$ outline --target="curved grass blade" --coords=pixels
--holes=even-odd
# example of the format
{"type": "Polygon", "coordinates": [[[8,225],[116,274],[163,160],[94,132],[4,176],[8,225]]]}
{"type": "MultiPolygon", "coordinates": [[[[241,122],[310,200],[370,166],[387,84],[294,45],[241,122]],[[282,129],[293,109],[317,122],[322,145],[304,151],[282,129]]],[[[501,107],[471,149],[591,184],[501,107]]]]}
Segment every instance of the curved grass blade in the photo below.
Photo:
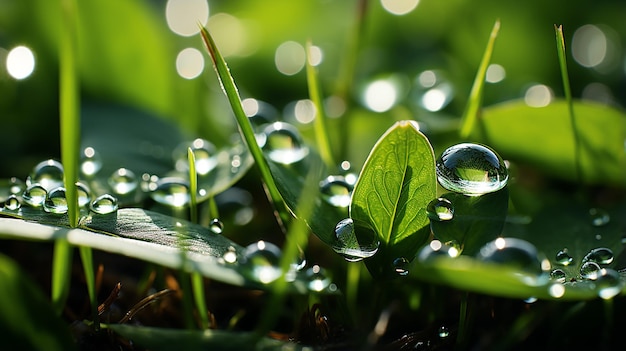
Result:
{"type": "Polygon", "coordinates": [[[436,182],[434,152],[427,138],[419,131],[416,123],[412,121],[400,121],[393,125],[378,141],[367,158],[354,189],[350,209],[350,216],[355,223],[360,223],[374,229],[380,242],[378,253],[371,259],[366,261],[369,271],[378,273],[391,272],[393,259],[402,257],[411,260],[421,245],[425,243],[430,234],[426,209],[428,203],[436,197],[436,182]]]}
{"type": "Polygon", "coordinates": [[[461,138],[466,139],[474,128],[478,118],[479,111],[481,107],[486,74],[491,58],[496,39],[500,28],[500,22],[498,19],[494,25],[486,48],[475,78],[470,94],[469,99],[461,120],[460,134],[461,138]]]}

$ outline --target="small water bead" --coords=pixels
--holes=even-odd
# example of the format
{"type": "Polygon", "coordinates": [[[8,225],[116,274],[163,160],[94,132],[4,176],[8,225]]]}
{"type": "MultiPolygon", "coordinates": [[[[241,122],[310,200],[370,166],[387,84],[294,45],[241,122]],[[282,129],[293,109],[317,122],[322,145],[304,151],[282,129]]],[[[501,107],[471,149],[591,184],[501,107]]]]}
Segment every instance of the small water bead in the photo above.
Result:
{"type": "Polygon", "coordinates": [[[566,280],[566,274],[563,270],[559,269],[555,269],[550,272],[550,279],[559,283],[564,283],[566,280]]]}
{"type": "Polygon", "coordinates": [[[596,287],[598,296],[605,300],[610,299],[616,296],[621,293],[623,285],[624,284],[618,272],[612,269],[605,268],[601,270],[595,282],[596,287]]]}
{"type": "Polygon", "coordinates": [[[320,182],[320,192],[327,202],[336,207],[349,207],[351,200],[351,196],[353,188],[353,184],[348,183],[344,176],[330,175],[320,182]]]}
{"type": "Polygon", "coordinates": [[[299,132],[294,126],[283,122],[275,122],[265,127],[264,132],[265,138],[261,142],[261,146],[272,161],[283,164],[293,164],[303,159],[308,153],[308,147],[304,145],[299,132]]]}
{"type": "Polygon", "coordinates": [[[14,211],[19,209],[21,206],[21,204],[17,196],[15,195],[11,195],[4,203],[4,207],[5,209],[14,211]]]}
{"type": "Polygon", "coordinates": [[[394,258],[393,265],[395,273],[401,276],[405,276],[409,274],[409,272],[408,267],[410,262],[405,258],[404,257],[400,257],[395,259],[394,258]]]}
{"type": "Polygon", "coordinates": [[[68,210],[68,206],[66,196],[66,189],[62,187],[58,187],[48,192],[47,196],[43,204],[43,208],[45,212],[56,214],[65,214],[68,210]]]}
{"type": "Polygon", "coordinates": [[[314,265],[314,266],[306,270],[305,275],[308,282],[308,286],[310,290],[320,292],[327,288],[331,284],[331,280],[325,269],[318,265],[314,265]]]}
{"type": "Polygon", "coordinates": [[[157,180],[156,187],[150,194],[152,199],[161,204],[174,207],[181,207],[185,206],[189,203],[190,199],[189,185],[185,180],[175,177],[168,177],[157,180]]]}
{"type": "Polygon", "coordinates": [[[550,270],[550,264],[548,260],[540,255],[534,245],[524,240],[516,238],[504,238],[500,237],[495,240],[488,243],[481,248],[477,256],[478,259],[487,262],[491,262],[505,264],[531,274],[540,275],[550,270]]]}
{"type": "Polygon", "coordinates": [[[210,222],[209,227],[210,231],[216,234],[220,234],[222,233],[224,228],[224,224],[217,218],[215,218],[210,222]]]}
{"type": "Polygon", "coordinates": [[[454,258],[459,256],[460,252],[459,248],[453,245],[444,244],[437,240],[432,240],[429,244],[423,247],[419,252],[417,256],[418,261],[423,263],[434,259],[440,257],[454,258]]]}
{"type": "Polygon", "coordinates": [[[600,274],[601,268],[598,263],[592,261],[588,261],[583,263],[580,269],[580,274],[583,279],[596,280],[600,274]]]}
{"type": "Polygon", "coordinates": [[[104,194],[97,197],[90,205],[90,210],[98,214],[102,214],[103,215],[113,213],[118,210],[118,203],[117,198],[109,194],[104,194]]]}
{"type": "Polygon", "coordinates": [[[573,258],[569,255],[567,249],[564,249],[559,251],[556,255],[555,259],[556,263],[561,264],[559,265],[567,266],[571,264],[573,262],[573,258]]]}
{"type": "Polygon", "coordinates": [[[595,248],[588,252],[583,258],[583,262],[587,262],[589,261],[594,262],[600,265],[607,265],[612,263],[614,259],[614,255],[611,249],[605,248],[595,248]]]}
{"type": "Polygon", "coordinates": [[[591,218],[591,224],[594,226],[598,227],[607,225],[610,221],[610,216],[608,212],[602,209],[596,208],[592,208],[589,210],[589,214],[591,218]]]}
{"type": "Polygon", "coordinates": [[[442,187],[450,191],[471,195],[479,195],[500,190],[507,184],[508,178],[508,172],[504,162],[498,154],[487,146],[469,143],[464,143],[455,145],[445,150],[437,161],[436,166],[437,178],[442,187]]]}
{"type": "Polygon", "coordinates": [[[427,206],[427,214],[429,219],[436,221],[445,221],[452,220],[454,215],[454,208],[452,204],[448,199],[442,198],[438,198],[431,201],[427,206]]]}
{"type": "Polygon", "coordinates": [[[47,192],[45,188],[38,184],[29,185],[24,191],[21,197],[25,203],[31,206],[36,207],[42,206],[47,196],[47,192]]]}
{"type": "Polygon", "coordinates": [[[523,300],[523,301],[528,304],[532,304],[538,301],[538,298],[534,297],[530,297],[523,300]]]}
{"type": "Polygon", "coordinates": [[[82,151],[80,163],[80,168],[81,174],[87,178],[90,178],[94,176],[101,170],[103,165],[102,158],[98,152],[92,147],[87,147],[82,151]]]}
{"type": "Polygon", "coordinates": [[[129,169],[123,168],[119,168],[111,174],[111,175],[108,179],[108,183],[112,190],[116,195],[125,195],[129,194],[137,189],[138,184],[138,180],[134,172],[129,169]]]}
{"type": "Polygon", "coordinates": [[[377,238],[375,233],[372,229],[361,226],[356,226],[351,218],[346,218],[338,223],[335,228],[335,242],[332,246],[333,250],[344,257],[348,262],[356,262],[374,255],[378,250],[380,243],[377,238]]]}
{"type": "Polygon", "coordinates": [[[276,245],[261,240],[246,247],[244,251],[243,263],[247,269],[247,272],[250,278],[259,282],[266,284],[270,283],[280,277],[281,273],[280,265],[279,267],[282,252],[276,245]]]}
{"type": "Polygon", "coordinates": [[[217,151],[214,144],[204,139],[198,138],[190,142],[186,142],[176,147],[173,153],[173,157],[176,171],[187,173],[189,171],[188,150],[190,148],[194,154],[195,162],[195,169],[199,177],[200,176],[205,176],[216,167],[218,161],[216,157],[217,151]]]}
{"type": "Polygon", "coordinates": [[[48,191],[63,186],[63,177],[64,171],[61,163],[50,158],[49,160],[43,161],[36,165],[31,173],[26,180],[27,185],[39,184],[48,191]]]}
{"type": "Polygon", "coordinates": [[[7,179],[0,179],[0,201],[4,201],[8,199],[12,195],[20,195],[25,190],[26,186],[25,182],[20,179],[16,177],[12,177],[7,179]]]}
{"type": "Polygon", "coordinates": [[[442,326],[438,328],[438,336],[441,338],[446,338],[450,335],[450,331],[449,331],[448,327],[444,326],[442,326]]]}
{"type": "Polygon", "coordinates": [[[236,251],[234,247],[230,246],[226,252],[222,255],[222,257],[226,263],[233,264],[237,262],[237,255],[236,251]]]}
{"type": "Polygon", "coordinates": [[[76,184],[78,199],[78,203],[79,207],[84,207],[89,205],[91,200],[91,193],[89,187],[85,184],[81,182],[77,182],[76,184]]]}

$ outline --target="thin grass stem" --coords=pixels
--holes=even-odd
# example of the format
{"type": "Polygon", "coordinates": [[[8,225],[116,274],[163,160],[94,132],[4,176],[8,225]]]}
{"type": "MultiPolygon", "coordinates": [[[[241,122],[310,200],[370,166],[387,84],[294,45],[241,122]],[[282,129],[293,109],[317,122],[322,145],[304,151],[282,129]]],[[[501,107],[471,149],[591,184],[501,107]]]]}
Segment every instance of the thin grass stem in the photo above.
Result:
{"type": "Polygon", "coordinates": [[[95,269],[94,271],[92,249],[89,247],[81,246],[79,248],[79,252],[83,266],[88,292],[91,308],[92,309],[93,323],[94,328],[96,331],[100,329],[98,307],[98,303],[96,291],[95,286],[96,288],[95,269]]]}
{"type": "Polygon", "coordinates": [[[62,313],[69,293],[72,262],[73,248],[71,244],[64,238],[59,238],[54,242],[52,269],[52,282],[51,287],[52,303],[55,311],[59,316],[62,313]]]}

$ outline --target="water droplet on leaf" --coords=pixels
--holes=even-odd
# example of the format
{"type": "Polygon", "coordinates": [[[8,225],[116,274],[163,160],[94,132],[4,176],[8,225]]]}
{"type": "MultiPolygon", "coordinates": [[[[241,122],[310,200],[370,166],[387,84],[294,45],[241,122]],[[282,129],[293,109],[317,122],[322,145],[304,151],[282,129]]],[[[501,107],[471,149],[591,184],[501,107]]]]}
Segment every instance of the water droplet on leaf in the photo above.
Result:
{"type": "Polygon", "coordinates": [[[280,265],[280,259],[282,254],[280,248],[273,244],[262,240],[246,246],[244,253],[244,264],[250,279],[266,284],[270,283],[280,277],[281,273],[280,265]]]}
{"type": "Polygon", "coordinates": [[[272,161],[283,164],[293,164],[303,159],[308,153],[308,147],[304,145],[299,132],[294,126],[283,122],[275,122],[265,127],[264,132],[265,137],[261,146],[272,161]]]}
{"type": "Polygon", "coordinates": [[[187,182],[181,178],[173,177],[165,177],[167,178],[162,178],[157,181],[155,190],[149,193],[152,199],[161,204],[173,207],[182,207],[187,205],[190,200],[189,187],[187,182]]]}
{"type": "Polygon", "coordinates": [[[97,197],[90,205],[90,210],[98,214],[108,214],[113,213],[118,210],[118,204],[117,199],[113,196],[109,194],[104,194],[97,197]]]}
{"type": "Polygon", "coordinates": [[[26,185],[40,184],[47,191],[63,186],[63,167],[61,163],[50,158],[49,160],[43,161],[36,165],[31,173],[26,180],[26,185]]]}
{"type": "Polygon", "coordinates": [[[315,264],[314,266],[306,270],[305,275],[308,281],[308,286],[310,290],[319,292],[327,288],[330,284],[331,280],[327,273],[325,269],[315,264]]]}
{"type": "Polygon", "coordinates": [[[395,259],[394,258],[393,265],[395,273],[401,276],[407,276],[409,272],[408,267],[410,262],[404,257],[400,257],[395,259]]]}
{"type": "Polygon", "coordinates": [[[600,273],[601,268],[598,263],[592,261],[588,261],[583,263],[580,269],[580,274],[583,279],[596,280],[598,277],[600,273]]]}
{"type": "Polygon", "coordinates": [[[573,258],[569,255],[567,249],[564,249],[559,251],[556,255],[555,259],[556,263],[561,264],[559,265],[567,266],[573,262],[573,258]]]}
{"type": "Polygon", "coordinates": [[[595,248],[588,252],[583,258],[583,262],[594,262],[600,265],[607,265],[613,262],[614,258],[614,254],[610,249],[606,248],[595,248]]]}
{"type": "Polygon", "coordinates": [[[98,152],[92,147],[86,147],[83,151],[81,155],[80,168],[81,172],[86,178],[90,178],[94,176],[101,170],[102,166],[102,158],[98,152]]]}
{"type": "Polygon", "coordinates": [[[45,200],[43,204],[43,210],[49,213],[60,214],[65,214],[68,210],[68,206],[66,196],[66,189],[62,187],[58,187],[50,191],[47,195],[45,200]]]}
{"type": "Polygon", "coordinates": [[[563,270],[559,269],[555,269],[550,272],[550,279],[559,283],[564,283],[566,279],[566,274],[563,270]]]}
{"type": "Polygon", "coordinates": [[[380,243],[377,238],[375,232],[371,229],[364,226],[356,226],[351,218],[346,218],[338,223],[335,228],[335,242],[332,246],[333,250],[344,257],[348,262],[355,262],[373,256],[378,250],[380,243]]]}
{"type": "Polygon", "coordinates": [[[20,202],[17,196],[15,195],[11,195],[4,203],[4,207],[5,209],[14,211],[19,209],[21,206],[20,202]]]}
{"type": "Polygon", "coordinates": [[[224,225],[218,218],[214,218],[210,223],[209,225],[209,229],[214,233],[217,234],[221,234],[223,231],[224,225]]]}
{"type": "Polygon", "coordinates": [[[88,206],[91,200],[91,193],[88,187],[88,186],[83,183],[77,181],[76,186],[78,198],[78,205],[79,207],[83,207],[88,206]]]}
{"type": "Polygon", "coordinates": [[[320,192],[325,200],[332,205],[336,207],[349,207],[351,200],[351,194],[353,189],[353,185],[347,182],[343,176],[329,176],[320,182],[320,192]]]}
{"type": "Polygon", "coordinates": [[[436,166],[437,178],[442,187],[450,191],[470,195],[479,195],[500,190],[505,186],[508,180],[508,172],[504,162],[500,156],[494,151],[488,147],[482,145],[469,143],[464,143],[455,145],[445,150],[437,161],[436,166]]]}
{"type": "Polygon", "coordinates": [[[235,247],[230,246],[226,252],[224,253],[222,257],[226,263],[233,264],[237,262],[237,257],[236,250],[233,248],[235,247]]]}
{"type": "Polygon", "coordinates": [[[477,258],[483,261],[504,264],[531,274],[539,276],[550,269],[549,261],[541,255],[538,252],[534,245],[524,240],[516,238],[502,238],[502,237],[488,243],[480,249],[477,258]]]}
{"type": "Polygon", "coordinates": [[[138,180],[134,172],[128,169],[124,168],[119,168],[109,177],[108,182],[113,192],[117,195],[126,195],[136,190],[138,184],[138,180]]]}
{"type": "Polygon", "coordinates": [[[45,188],[38,184],[34,184],[27,187],[22,195],[22,199],[23,199],[25,203],[31,206],[36,207],[42,206],[47,196],[47,192],[45,188]]]}
{"type": "Polygon", "coordinates": [[[427,209],[427,214],[430,219],[436,221],[447,221],[453,219],[454,213],[454,208],[452,204],[448,199],[442,198],[438,198],[433,200],[428,204],[427,209]]]}
{"type": "Polygon", "coordinates": [[[439,240],[432,240],[429,244],[423,247],[417,255],[419,262],[427,262],[438,257],[454,258],[459,256],[460,252],[459,248],[453,245],[442,244],[439,240]]]}
{"type": "Polygon", "coordinates": [[[440,326],[438,330],[438,336],[441,338],[447,338],[450,334],[449,329],[445,326],[440,326]]]}
{"type": "Polygon", "coordinates": [[[612,269],[606,268],[601,270],[595,282],[596,287],[598,296],[605,300],[610,299],[621,293],[623,285],[623,282],[621,278],[619,273],[612,269]]]}
{"type": "Polygon", "coordinates": [[[597,208],[593,208],[588,211],[590,212],[589,213],[591,218],[591,224],[594,226],[598,227],[606,225],[610,222],[610,216],[608,212],[602,209],[597,208]]]}
{"type": "Polygon", "coordinates": [[[195,169],[197,174],[201,177],[206,175],[217,166],[217,159],[215,156],[217,152],[214,144],[204,139],[199,138],[189,142],[183,143],[176,148],[173,153],[173,157],[175,164],[175,168],[178,172],[189,173],[188,150],[190,147],[195,157],[195,169]]]}
{"type": "Polygon", "coordinates": [[[7,179],[0,179],[0,201],[4,201],[8,199],[12,195],[18,195],[22,194],[26,187],[25,182],[20,179],[16,177],[12,177],[7,179]]]}

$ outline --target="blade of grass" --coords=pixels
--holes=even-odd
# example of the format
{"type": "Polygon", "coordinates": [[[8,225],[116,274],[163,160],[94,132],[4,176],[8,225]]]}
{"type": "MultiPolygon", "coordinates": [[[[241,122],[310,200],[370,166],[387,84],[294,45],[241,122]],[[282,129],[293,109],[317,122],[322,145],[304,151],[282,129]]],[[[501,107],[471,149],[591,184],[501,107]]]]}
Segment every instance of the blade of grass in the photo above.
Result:
{"type": "MultiPolygon", "coordinates": [[[[207,313],[207,309],[205,301],[205,294],[203,278],[201,274],[197,272],[191,273],[191,282],[196,306],[200,320],[202,329],[208,329],[209,325],[209,321],[207,313]]],[[[190,198],[190,214],[191,222],[196,223],[198,222],[197,199],[197,176],[195,160],[195,156],[191,148],[188,148],[187,153],[189,168],[189,180],[190,188],[189,186],[190,198]]]]}
{"type": "Polygon", "coordinates": [[[253,128],[249,120],[244,111],[236,85],[227,65],[208,30],[204,27],[200,26],[202,38],[212,60],[214,67],[223,90],[228,99],[243,138],[258,168],[269,198],[278,214],[282,226],[283,225],[290,222],[292,218],[272,176],[270,169],[261,149],[257,143],[253,128]]]}
{"type": "Polygon", "coordinates": [[[571,91],[568,74],[565,49],[564,33],[562,25],[558,26],[555,25],[557,51],[562,79],[564,92],[567,104],[574,143],[574,154],[576,169],[576,177],[579,181],[583,181],[582,176],[583,176],[580,161],[580,148],[579,137],[577,132],[575,116],[571,91]]]}
{"type": "Polygon", "coordinates": [[[312,44],[309,39],[306,44],[306,56],[307,54],[306,65],[307,81],[308,85],[309,95],[315,107],[316,113],[314,121],[314,130],[318,151],[322,159],[328,168],[329,169],[333,169],[334,165],[333,155],[328,133],[326,117],[325,111],[322,100],[322,93],[316,68],[311,61],[311,54],[312,44]]]}
{"type": "Polygon", "coordinates": [[[79,252],[83,266],[88,292],[91,307],[92,311],[93,321],[93,326],[96,331],[100,329],[98,308],[98,304],[96,292],[95,272],[93,264],[93,260],[92,249],[89,247],[81,246],[79,248],[79,252]]]}
{"type": "Polygon", "coordinates": [[[69,292],[73,251],[72,245],[65,239],[57,239],[55,242],[53,252],[51,292],[53,305],[57,315],[61,315],[67,299],[69,292]]]}
{"type": "Polygon", "coordinates": [[[468,103],[464,111],[461,121],[460,134],[461,138],[467,138],[477,122],[480,106],[481,108],[486,75],[493,51],[495,43],[500,27],[500,21],[498,18],[493,27],[490,36],[470,92],[468,103]]]}

